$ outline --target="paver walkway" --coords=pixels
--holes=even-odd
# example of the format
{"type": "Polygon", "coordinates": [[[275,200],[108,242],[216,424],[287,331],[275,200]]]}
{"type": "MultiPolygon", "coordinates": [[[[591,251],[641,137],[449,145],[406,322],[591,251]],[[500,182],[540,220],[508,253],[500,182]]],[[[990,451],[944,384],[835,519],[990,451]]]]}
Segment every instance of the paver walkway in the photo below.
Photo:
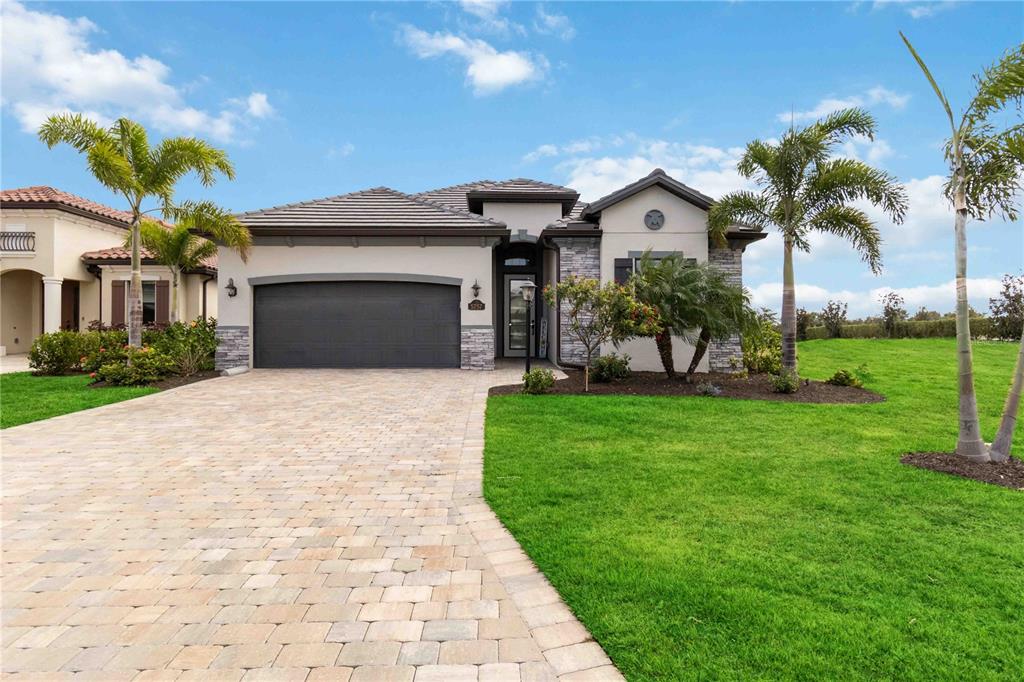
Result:
{"type": "Polygon", "coordinates": [[[609,680],[622,677],[481,499],[483,419],[487,386],[517,380],[518,369],[487,373],[450,370],[261,371],[203,382],[172,391],[4,430],[1,435],[3,484],[2,671],[13,679],[261,680],[265,679],[382,681],[609,680]]]}

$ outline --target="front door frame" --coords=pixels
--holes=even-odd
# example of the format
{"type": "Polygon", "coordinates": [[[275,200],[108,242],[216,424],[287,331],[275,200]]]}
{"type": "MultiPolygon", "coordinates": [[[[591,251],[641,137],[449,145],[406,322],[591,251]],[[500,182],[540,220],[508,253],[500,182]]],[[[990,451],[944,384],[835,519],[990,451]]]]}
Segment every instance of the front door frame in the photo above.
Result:
{"type": "MultiPolygon", "coordinates": [[[[510,283],[514,280],[525,280],[532,281],[536,286],[537,280],[537,275],[533,273],[506,273],[503,277],[502,291],[504,328],[503,335],[504,357],[526,357],[527,349],[515,349],[510,346],[510,330],[512,326],[511,311],[510,283]]],[[[531,337],[535,336],[535,325],[528,312],[527,316],[529,328],[527,334],[527,345],[532,347],[532,357],[536,357],[537,349],[536,342],[531,343],[531,337]]],[[[536,312],[536,300],[533,307],[536,312]]]]}

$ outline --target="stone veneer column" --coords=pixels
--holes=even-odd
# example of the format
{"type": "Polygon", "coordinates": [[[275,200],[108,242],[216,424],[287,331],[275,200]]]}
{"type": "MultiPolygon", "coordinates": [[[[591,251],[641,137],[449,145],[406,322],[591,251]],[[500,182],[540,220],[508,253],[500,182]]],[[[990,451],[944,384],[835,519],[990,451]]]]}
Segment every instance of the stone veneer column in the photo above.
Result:
{"type": "MultiPolygon", "coordinates": [[[[551,240],[559,247],[559,281],[563,281],[572,275],[583,278],[601,279],[600,263],[600,239],[593,237],[555,237],[551,240]]],[[[559,306],[559,337],[560,341],[559,356],[560,363],[571,365],[584,365],[586,356],[584,347],[570,335],[566,310],[560,301],[559,306]]]]}
{"type": "MultiPolygon", "coordinates": [[[[742,371],[742,354],[741,339],[739,335],[734,335],[727,339],[719,341],[712,341],[708,346],[709,367],[711,372],[736,373],[742,371]]],[[[742,250],[725,247],[709,247],[709,263],[727,274],[730,283],[736,285],[742,285],[742,250]]]]}
{"type": "Polygon", "coordinates": [[[232,326],[218,325],[216,331],[218,342],[215,358],[215,368],[219,371],[236,367],[250,367],[249,326],[232,326]]]}
{"type": "Polygon", "coordinates": [[[461,331],[461,368],[469,370],[493,370],[495,366],[495,335],[493,326],[462,326],[461,331]]]}

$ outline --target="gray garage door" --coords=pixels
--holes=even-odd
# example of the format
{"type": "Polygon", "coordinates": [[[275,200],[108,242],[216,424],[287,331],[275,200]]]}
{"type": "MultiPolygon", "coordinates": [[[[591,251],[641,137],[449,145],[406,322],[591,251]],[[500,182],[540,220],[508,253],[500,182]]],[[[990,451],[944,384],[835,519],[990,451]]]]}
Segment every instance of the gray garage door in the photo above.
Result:
{"type": "Polygon", "coordinates": [[[449,285],[397,282],[315,282],[262,285],[254,288],[254,363],[256,367],[311,367],[458,367],[460,363],[460,320],[458,287],[449,285]]]}

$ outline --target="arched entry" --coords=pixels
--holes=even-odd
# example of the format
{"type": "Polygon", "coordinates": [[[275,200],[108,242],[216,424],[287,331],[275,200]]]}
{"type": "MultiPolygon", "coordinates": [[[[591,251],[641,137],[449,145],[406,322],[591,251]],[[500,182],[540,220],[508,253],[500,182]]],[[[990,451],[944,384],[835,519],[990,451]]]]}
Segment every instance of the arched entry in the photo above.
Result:
{"type": "Polygon", "coordinates": [[[42,333],[43,319],[43,285],[41,273],[26,269],[11,269],[0,274],[0,344],[6,354],[19,354],[28,352],[35,337],[42,333]]]}

